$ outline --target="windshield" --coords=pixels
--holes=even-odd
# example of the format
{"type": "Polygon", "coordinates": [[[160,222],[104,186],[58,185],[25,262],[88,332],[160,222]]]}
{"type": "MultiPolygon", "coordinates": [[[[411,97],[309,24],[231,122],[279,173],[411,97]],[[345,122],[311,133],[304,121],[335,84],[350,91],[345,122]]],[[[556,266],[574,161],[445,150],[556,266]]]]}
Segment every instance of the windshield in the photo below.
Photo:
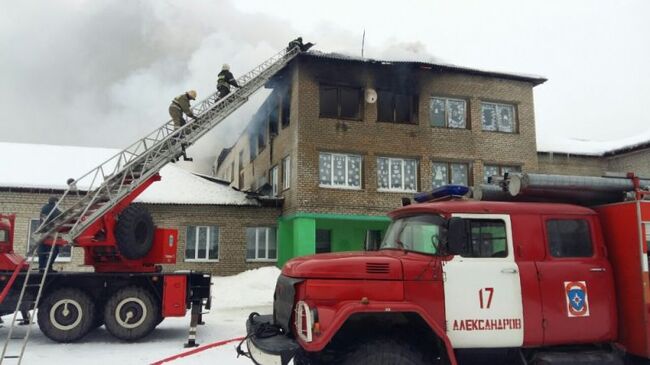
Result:
{"type": "Polygon", "coordinates": [[[397,249],[418,252],[428,254],[438,254],[446,242],[447,231],[445,219],[437,215],[426,214],[401,218],[394,220],[388,228],[385,238],[382,243],[381,249],[397,249]]]}
{"type": "Polygon", "coordinates": [[[0,229],[0,242],[7,242],[8,240],[8,232],[5,230],[0,229]]]}

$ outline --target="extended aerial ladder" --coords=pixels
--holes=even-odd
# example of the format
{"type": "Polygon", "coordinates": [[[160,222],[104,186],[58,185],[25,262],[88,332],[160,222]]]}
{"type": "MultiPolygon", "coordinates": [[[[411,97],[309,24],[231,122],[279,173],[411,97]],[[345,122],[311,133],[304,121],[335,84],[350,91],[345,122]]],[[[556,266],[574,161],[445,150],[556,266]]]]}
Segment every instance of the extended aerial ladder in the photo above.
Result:
{"type": "MultiPolygon", "coordinates": [[[[153,265],[147,266],[141,257],[130,257],[119,250],[119,245],[113,232],[119,216],[139,194],[156,181],[160,180],[159,172],[164,166],[178,157],[186,147],[194,143],[247,101],[251,95],[266,84],[272,77],[301,52],[309,48],[310,44],[282,50],[236,80],[240,87],[220,100],[217,91],[194,105],[192,110],[197,119],[179,128],[170,120],[76,180],[68,181],[68,188],[59,199],[56,206],[31,235],[32,242],[51,242],[50,256],[55,245],[68,244],[83,247],[85,251],[85,263],[93,265],[96,272],[153,272],[158,269],[153,265]],[[103,259],[109,261],[108,265],[101,265],[103,259]],[[58,210],[61,214],[53,215],[58,210]]],[[[29,326],[23,337],[15,339],[23,340],[19,356],[6,356],[7,347],[16,324],[16,313],[26,308],[37,309],[51,261],[36,283],[28,278],[34,269],[28,269],[28,262],[35,261],[37,255],[35,246],[16,267],[11,282],[21,270],[26,270],[10,329],[0,357],[0,364],[6,359],[15,359],[21,364],[33,318],[25,319],[29,326]],[[24,300],[23,295],[29,286],[34,293],[35,298],[24,300]]],[[[1,295],[0,304],[11,287],[9,283],[1,295]]]]}
{"type": "MultiPolygon", "coordinates": [[[[222,99],[218,99],[218,91],[191,107],[197,117],[195,121],[176,128],[171,120],[123,150],[73,182],[71,187],[65,191],[57,204],[57,208],[61,210],[61,214],[36,229],[32,236],[34,242],[38,242],[59,231],[62,239],[74,245],[79,237],[95,236],[99,230],[105,229],[97,223],[108,213],[116,214],[125,207],[138,195],[133,192],[140,192],[159,178],[158,173],[160,169],[181,153],[181,144],[189,147],[247,101],[252,94],[259,89],[302,50],[298,47],[282,50],[236,80],[240,87],[222,99]],[[84,188],[85,194],[79,194],[77,187],[84,188]]],[[[84,239],[83,244],[91,241],[84,239]]],[[[110,231],[103,234],[110,235],[110,231]]]]}

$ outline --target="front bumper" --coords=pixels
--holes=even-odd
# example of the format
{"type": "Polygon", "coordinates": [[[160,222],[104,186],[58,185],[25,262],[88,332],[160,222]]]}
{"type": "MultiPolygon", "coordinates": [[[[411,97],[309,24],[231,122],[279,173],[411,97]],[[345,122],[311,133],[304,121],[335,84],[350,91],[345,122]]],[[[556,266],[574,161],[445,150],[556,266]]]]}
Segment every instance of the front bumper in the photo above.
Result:
{"type": "Polygon", "coordinates": [[[297,341],[285,335],[279,334],[275,336],[263,338],[259,338],[254,335],[256,329],[263,324],[272,324],[273,320],[272,315],[260,315],[248,319],[246,323],[247,334],[248,336],[247,345],[251,358],[256,365],[286,365],[294,356],[299,347],[297,341]]]}

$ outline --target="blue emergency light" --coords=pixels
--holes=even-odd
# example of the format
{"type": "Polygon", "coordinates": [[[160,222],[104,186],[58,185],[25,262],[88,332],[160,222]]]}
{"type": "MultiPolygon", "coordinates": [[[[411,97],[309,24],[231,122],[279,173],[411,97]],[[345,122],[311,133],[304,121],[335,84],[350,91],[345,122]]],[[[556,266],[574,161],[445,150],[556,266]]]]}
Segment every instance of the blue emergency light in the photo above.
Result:
{"type": "Polygon", "coordinates": [[[469,190],[468,186],[461,185],[449,184],[437,188],[429,192],[422,192],[415,194],[414,199],[416,202],[421,203],[436,199],[448,197],[459,196],[463,196],[467,194],[469,190]]]}

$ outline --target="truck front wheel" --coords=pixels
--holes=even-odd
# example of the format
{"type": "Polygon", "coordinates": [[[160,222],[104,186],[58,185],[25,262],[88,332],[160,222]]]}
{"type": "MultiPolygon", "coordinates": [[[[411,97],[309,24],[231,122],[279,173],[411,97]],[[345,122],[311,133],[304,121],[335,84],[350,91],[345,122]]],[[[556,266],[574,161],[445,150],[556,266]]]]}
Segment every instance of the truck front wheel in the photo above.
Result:
{"type": "Polygon", "coordinates": [[[160,313],[159,305],[148,290],[137,287],[128,287],[119,290],[110,298],[106,304],[104,315],[104,324],[109,333],[122,340],[129,341],[134,341],[144,337],[150,333],[157,326],[160,313]]]}
{"type": "Polygon", "coordinates": [[[92,329],[95,322],[95,308],[94,303],[88,295],[79,289],[65,288],[53,292],[46,297],[39,306],[37,313],[37,318],[40,329],[48,338],[58,342],[72,342],[78,340],[84,336],[92,329]]]}
{"type": "Polygon", "coordinates": [[[392,365],[396,364],[405,365],[422,365],[435,363],[428,359],[425,352],[420,351],[406,343],[388,339],[377,339],[361,343],[345,356],[342,362],[343,365],[363,364],[386,365],[392,365]]]}

